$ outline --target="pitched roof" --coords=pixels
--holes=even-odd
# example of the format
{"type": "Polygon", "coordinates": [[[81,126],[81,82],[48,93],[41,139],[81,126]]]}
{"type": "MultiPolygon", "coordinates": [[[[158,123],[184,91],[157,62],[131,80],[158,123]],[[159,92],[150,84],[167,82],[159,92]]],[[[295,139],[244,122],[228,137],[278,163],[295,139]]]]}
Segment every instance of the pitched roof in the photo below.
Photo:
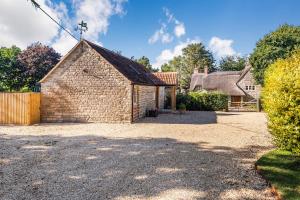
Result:
{"type": "Polygon", "coordinates": [[[193,75],[192,73],[190,85],[190,89],[191,91],[195,89],[197,85],[198,86],[202,86],[203,79],[205,75],[204,73],[194,73],[193,75]]]}
{"type": "Polygon", "coordinates": [[[226,94],[228,95],[235,96],[245,96],[245,94],[236,84],[239,79],[240,75],[241,74],[235,73],[211,73],[213,74],[208,74],[203,80],[203,89],[210,90],[216,90],[221,91],[226,94]]]}
{"type": "Polygon", "coordinates": [[[240,82],[240,78],[244,73],[244,71],[225,71],[223,72],[215,72],[205,75],[207,74],[201,73],[194,73],[192,76],[191,80],[190,89],[191,91],[195,89],[197,85],[198,86],[201,86],[202,89],[209,90],[217,90],[222,92],[228,95],[235,96],[245,96],[245,94],[242,89],[241,90],[237,84],[239,80],[240,82]]]}
{"type": "Polygon", "coordinates": [[[93,49],[98,53],[111,64],[121,73],[129,80],[134,84],[146,85],[153,86],[162,86],[167,85],[157,77],[154,75],[147,69],[142,65],[136,62],[131,59],[125,57],[105,48],[99,46],[91,42],[86,40],[82,40],[73,47],[69,53],[65,55],[57,65],[39,82],[41,82],[45,81],[48,76],[57,68],[58,68],[61,63],[78,47],[80,43],[84,43],[91,47],[93,49]]]}
{"type": "Polygon", "coordinates": [[[172,86],[177,86],[178,84],[178,73],[176,72],[157,72],[153,73],[157,78],[164,82],[165,85],[172,86]]]}
{"type": "Polygon", "coordinates": [[[85,40],[83,40],[96,51],[110,63],[120,72],[126,77],[133,83],[135,84],[150,85],[166,85],[162,81],[155,76],[147,69],[142,65],[132,60],[114,52],[107,49],[99,46],[89,41],[85,40]]]}

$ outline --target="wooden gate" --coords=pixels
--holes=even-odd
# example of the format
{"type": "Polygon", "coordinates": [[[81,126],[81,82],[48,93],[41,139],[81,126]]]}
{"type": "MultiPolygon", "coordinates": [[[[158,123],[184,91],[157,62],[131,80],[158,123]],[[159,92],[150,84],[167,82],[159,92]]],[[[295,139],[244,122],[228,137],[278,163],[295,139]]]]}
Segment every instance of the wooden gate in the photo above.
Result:
{"type": "Polygon", "coordinates": [[[28,125],[38,123],[40,122],[40,93],[35,93],[31,92],[29,93],[0,93],[0,124],[13,124],[28,125]]]}

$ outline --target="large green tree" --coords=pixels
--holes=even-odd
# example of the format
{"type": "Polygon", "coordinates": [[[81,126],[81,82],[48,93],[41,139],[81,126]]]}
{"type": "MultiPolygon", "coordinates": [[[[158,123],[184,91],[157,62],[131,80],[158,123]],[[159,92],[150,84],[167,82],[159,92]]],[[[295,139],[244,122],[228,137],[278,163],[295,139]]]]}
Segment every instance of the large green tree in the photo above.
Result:
{"type": "Polygon", "coordinates": [[[21,52],[18,56],[18,61],[24,70],[25,79],[25,86],[32,90],[36,85],[38,81],[39,81],[58,63],[61,57],[61,55],[54,50],[54,49],[38,42],[31,45],[21,52]]]}
{"type": "Polygon", "coordinates": [[[18,54],[21,52],[20,48],[19,48],[15,46],[10,47],[12,48],[1,47],[0,50],[0,91],[12,91],[19,90],[23,85],[23,71],[22,67],[18,64],[17,59],[18,54]]]}
{"type": "Polygon", "coordinates": [[[286,58],[290,56],[294,50],[300,47],[300,26],[294,26],[285,24],[281,26],[276,30],[266,35],[260,40],[257,42],[256,47],[250,57],[250,62],[253,68],[254,77],[258,83],[263,84],[264,82],[264,75],[266,68],[280,58],[286,58]]]}
{"type": "Polygon", "coordinates": [[[137,62],[141,64],[146,67],[146,68],[152,72],[156,72],[159,70],[157,69],[152,67],[152,65],[150,63],[149,57],[148,59],[146,56],[142,56],[141,58],[134,60],[137,62]]]}
{"type": "Polygon", "coordinates": [[[191,76],[195,68],[199,70],[204,70],[205,67],[208,67],[209,72],[212,72],[216,70],[215,68],[213,54],[208,50],[205,47],[202,43],[193,43],[195,44],[190,44],[182,50],[183,54],[182,55],[182,60],[181,62],[182,64],[179,70],[180,76],[180,82],[181,88],[187,89],[189,86],[191,78],[191,76]]]}
{"type": "Polygon", "coordinates": [[[218,70],[223,71],[239,71],[245,68],[246,62],[246,58],[237,56],[226,56],[228,57],[221,58],[219,65],[218,70]]]}
{"type": "Polygon", "coordinates": [[[165,72],[166,71],[177,71],[179,74],[179,84],[182,89],[186,89],[189,88],[190,80],[191,80],[191,76],[195,68],[199,70],[203,71],[205,67],[208,67],[209,72],[215,71],[216,70],[215,65],[215,61],[211,52],[205,48],[205,46],[201,43],[192,43],[194,44],[190,44],[182,50],[182,55],[180,56],[175,57],[170,61],[168,63],[161,66],[161,70],[165,72]]]}

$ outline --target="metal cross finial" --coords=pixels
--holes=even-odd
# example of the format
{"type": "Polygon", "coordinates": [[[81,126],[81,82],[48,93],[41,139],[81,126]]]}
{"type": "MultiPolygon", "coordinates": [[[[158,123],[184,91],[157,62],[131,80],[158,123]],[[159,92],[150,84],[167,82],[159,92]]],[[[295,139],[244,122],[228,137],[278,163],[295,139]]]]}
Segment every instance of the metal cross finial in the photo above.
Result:
{"type": "Polygon", "coordinates": [[[80,33],[80,41],[82,39],[82,35],[84,31],[85,32],[88,30],[87,23],[82,20],[78,25],[76,29],[77,32],[79,29],[80,33]]]}

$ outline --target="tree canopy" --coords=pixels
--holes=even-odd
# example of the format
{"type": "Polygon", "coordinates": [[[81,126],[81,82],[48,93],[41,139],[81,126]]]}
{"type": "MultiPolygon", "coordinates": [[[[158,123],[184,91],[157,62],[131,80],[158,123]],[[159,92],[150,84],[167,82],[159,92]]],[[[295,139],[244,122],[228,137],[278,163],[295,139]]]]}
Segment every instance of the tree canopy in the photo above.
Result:
{"type": "Polygon", "coordinates": [[[300,26],[294,26],[285,24],[281,26],[276,30],[266,35],[260,40],[257,42],[256,47],[250,57],[250,63],[253,68],[253,73],[254,77],[258,83],[263,84],[264,82],[264,75],[266,68],[280,58],[286,58],[290,56],[294,50],[300,47],[300,26]]]}
{"type": "Polygon", "coordinates": [[[161,70],[164,72],[169,71],[175,71],[179,72],[179,83],[180,87],[185,89],[189,87],[191,76],[195,68],[199,70],[204,70],[205,67],[208,67],[209,71],[211,72],[216,70],[215,65],[214,66],[215,61],[211,52],[207,50],[203,44],[201,43],[192,43],[194,44],[190,44],[182,50],[182,56],[179,56],[175,57],[170,61],[168,63],[161,66],[161,70]]]}
{"type": "Polygon", "coordinates": [[[238,56],[226,56],[228,57],[221,58],[219,65],[218,70],[223,71],[239,71],[245,68],[246,62],[246,58],[238,56]]]}
{"type": "Polygon", "coordinates": [[[23,83],[23,71],[19,64],[18,65],[17,58],[18,55],[21,51],[21,49],[15,46],[13,46],[9,48],[3,47],[0,48],[0,91],[13,91],[18,90],[22,87],[23,83]]]}
{"type": "Polygon", "coordinates": [[[146,67],[146,68],[152,72],[156,72],[159,70],[157,69],[152,67],[152,65],[150,63],[149,57],[148,59],[146,56],[142,56],[141,58],[134,60],[137,62],[141,64],[146,67]]]}
{"type": "Polygon", "coordinates": [[[37,83],[39,81],[58,63],[61,57],[61,55],[54,50],[54,49],[38,42],[31,45],[21,52],[18,56],[17,60],[24,70],[25,80],[25,86],[29,88],[29,89],[33,89],[37,83]]]}

